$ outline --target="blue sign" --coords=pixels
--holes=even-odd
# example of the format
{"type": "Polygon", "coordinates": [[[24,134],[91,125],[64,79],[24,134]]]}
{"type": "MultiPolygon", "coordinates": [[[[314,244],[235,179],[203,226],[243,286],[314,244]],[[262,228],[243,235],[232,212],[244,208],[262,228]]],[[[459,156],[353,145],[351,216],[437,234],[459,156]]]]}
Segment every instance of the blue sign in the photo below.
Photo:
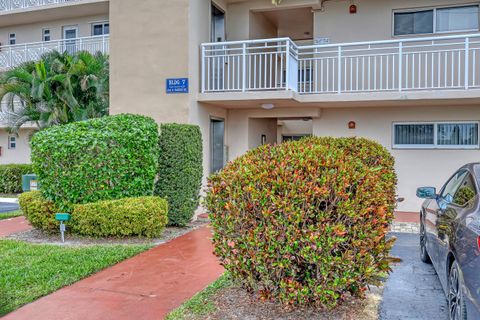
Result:
{"type": "Polygon", "coordinates": [[[188,78],[169,78],[171,79],[166,79],[166,93],[169,94],[184,93],[188,93],[189,91],[189,85],[188,78]]]}

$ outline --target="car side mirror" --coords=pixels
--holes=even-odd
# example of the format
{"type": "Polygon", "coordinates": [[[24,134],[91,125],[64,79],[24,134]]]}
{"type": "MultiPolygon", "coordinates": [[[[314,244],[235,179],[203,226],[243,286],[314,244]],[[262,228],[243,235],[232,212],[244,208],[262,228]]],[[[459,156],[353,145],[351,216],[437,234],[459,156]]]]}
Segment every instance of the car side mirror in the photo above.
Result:
{"type": "Polygon", "coordinates": [[[417,197],[425,199],[436,199],[437,197],[436,188],[432,187],[419,187],[421,188],[417,188],[416,195],[417,197]]]}

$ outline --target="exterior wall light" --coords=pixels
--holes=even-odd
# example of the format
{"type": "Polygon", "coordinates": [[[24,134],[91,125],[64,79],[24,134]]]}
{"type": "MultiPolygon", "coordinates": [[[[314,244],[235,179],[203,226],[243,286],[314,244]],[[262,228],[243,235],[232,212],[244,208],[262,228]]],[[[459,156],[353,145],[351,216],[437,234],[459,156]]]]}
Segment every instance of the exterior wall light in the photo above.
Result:
{"type": "Polygon", "coordinates": [[[266,104],[262,104],[261,107],[262,109],[269,110],[273,109],[275,107],[274,104],[268,103],[264,103],[266,104]]]}
{"type": "Polygon", "coordinates": [[[355,4],[351,4],[353,5],[350,5],[349,9],[349,13],[352,14],[356,14],[357,12],[357,6],[355,4]]]}
{"type": "Polygon", "coordinates": [[[350,121],[348,124],[348,129],[355,129],[356,127],[356,123],[354,121],[350,121]]]}

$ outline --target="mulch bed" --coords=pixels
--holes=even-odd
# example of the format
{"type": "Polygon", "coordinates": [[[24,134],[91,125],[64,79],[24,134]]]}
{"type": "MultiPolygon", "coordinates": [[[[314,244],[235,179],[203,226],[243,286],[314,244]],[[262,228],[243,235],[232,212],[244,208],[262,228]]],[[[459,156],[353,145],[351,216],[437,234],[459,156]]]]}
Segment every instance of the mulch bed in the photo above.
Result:
{"type": "Polygon", "coordinates": [[[151,239],[139,237],[113,238],[102,238],[86,237],[69,234],[67,225],[67,232],[65,236],[65,243],[62,243],[60,237],[60,232],[57,234],[49,234],[37,229],[22,232],[11,235],[3,239],[18,240],[33,243],[49,244],[71,246],[98,245],[129,245],[136,244],[143,245],[143,244],[155,246],[169,241],[180,236],[200,227],[207,223],[203,220],[197,220],[183,228],[175,227],[167,227],[159,238],[155,238],[151,239]]]}
{"type": "Polygon", "coordinates": [[[212,298],[218,310],[214,313],[204,318],[204,320],[227,320],[231,319],[246,320],[269,320],[273,319],[280,320],[312,320],[316,319],[329,320],[373,320],[378,319],[378,310],[381,299],[383,288],[373,287],[368,291],[366,300],[360,300],[352,298],[349,299],[336,309],[329,311],[310,308],[305,308],[293,311],[287,310],[283,307],[273,303],[259,301],[240,288],[236,287],[222,289],[222,290],[212,298]]]}

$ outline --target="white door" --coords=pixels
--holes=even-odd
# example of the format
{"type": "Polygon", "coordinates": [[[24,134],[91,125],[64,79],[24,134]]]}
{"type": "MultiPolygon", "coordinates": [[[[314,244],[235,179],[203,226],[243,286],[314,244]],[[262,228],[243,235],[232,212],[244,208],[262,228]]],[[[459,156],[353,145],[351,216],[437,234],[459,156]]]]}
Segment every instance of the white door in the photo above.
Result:
{"type": "Polygon", "coordinates": [[[63,28],[64,50],[65,51],[71,54],[75,54],[79,49],[77,46],[78,31],[78,27],[76,26],[66,26],[64,27],[63,28]]]}

